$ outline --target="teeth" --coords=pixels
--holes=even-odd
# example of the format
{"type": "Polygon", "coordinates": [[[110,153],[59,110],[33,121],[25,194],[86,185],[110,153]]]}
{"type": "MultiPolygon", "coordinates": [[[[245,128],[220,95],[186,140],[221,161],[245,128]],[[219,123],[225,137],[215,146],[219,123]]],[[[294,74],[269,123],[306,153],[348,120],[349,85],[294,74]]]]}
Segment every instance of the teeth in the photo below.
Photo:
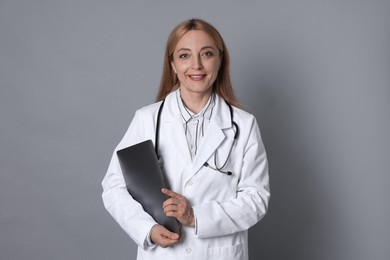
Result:
{"type": "Polygon", "coordinates": [[[200,79],[204,76],[192,76],[190,77],[196,79],[200,79]]]}

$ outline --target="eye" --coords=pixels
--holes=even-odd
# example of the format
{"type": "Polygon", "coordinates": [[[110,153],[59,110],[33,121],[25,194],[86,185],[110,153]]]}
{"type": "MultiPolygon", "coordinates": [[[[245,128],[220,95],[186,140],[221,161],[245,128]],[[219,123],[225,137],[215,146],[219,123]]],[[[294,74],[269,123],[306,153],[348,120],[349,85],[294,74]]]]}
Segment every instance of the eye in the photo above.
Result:
{"type": "Polygon", "coordinates": [[[213,57],[214,55],[215,54],[211,51],[205,51],[207,52],[203,52],[202,55],[202,56],[207,57],[213,57]]]}
{"type": "Polygon", "coordinates": [[[179,55],[179,59],[185,59],[189,58],[189,54],[185,53],[183,53],[179,55]]]}

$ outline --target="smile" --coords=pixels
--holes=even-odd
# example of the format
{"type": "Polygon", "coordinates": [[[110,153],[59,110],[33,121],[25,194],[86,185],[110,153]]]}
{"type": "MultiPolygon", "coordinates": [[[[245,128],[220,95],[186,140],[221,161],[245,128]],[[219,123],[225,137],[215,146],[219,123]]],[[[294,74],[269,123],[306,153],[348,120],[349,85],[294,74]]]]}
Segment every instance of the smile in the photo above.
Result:
{"type": "Polygon", "coordinates": [[[189,75],[189,77],[193,80],[198,81],[202,80],[205,76],[206,75],[200,74],[192,74],[194,75],[189,75]]]}

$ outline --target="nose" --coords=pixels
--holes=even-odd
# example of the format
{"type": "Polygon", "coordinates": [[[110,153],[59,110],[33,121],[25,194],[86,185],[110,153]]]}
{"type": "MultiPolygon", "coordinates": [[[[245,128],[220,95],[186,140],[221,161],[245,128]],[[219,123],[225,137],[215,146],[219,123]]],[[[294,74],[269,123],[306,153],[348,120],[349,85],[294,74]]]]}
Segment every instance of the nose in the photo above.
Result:
{"type": "Polygon", "coordinates": [[[202,64],[201,60],[199,56],[194,56],[192,67],[193,69],[197,70],[202,69],[202,64]]]}

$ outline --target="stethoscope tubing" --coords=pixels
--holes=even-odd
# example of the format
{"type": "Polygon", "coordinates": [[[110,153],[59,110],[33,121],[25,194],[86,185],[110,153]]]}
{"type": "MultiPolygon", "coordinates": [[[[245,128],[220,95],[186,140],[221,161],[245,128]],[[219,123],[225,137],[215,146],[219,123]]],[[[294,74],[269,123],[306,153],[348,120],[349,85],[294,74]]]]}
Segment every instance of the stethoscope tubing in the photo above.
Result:
{"type": "MultiPolygon", "coordinates": [[[[221,167],[219,167],[218,168],[216,159],[217,151],[215,151],[214,159],[214,163],[215,167],[210,166],[206,161],[204,164],[204,166],[220,172],[225,174],[229,176],[232,175],[232,171],[224,171],[222,170],[226,165],[230,157],[232,150],[239,135],[239,127],[237,123],[233,120],[233,109],[231,105],[225,100],[226,104],[228,105],[231,118],[231,122],[235,129],[233,140],[231,147],[230,147],[228,155],[225,161],[221,167]]],[[[155,137],[155,152],[158,159],[158,160],[162,162],[162,158],[159,153],[158,150],[159,144],[159,140],[160,124],[162,111],[165,103],[165,99],[163,99],[161,104],[160,105],[157,116],[156,128],[155,137]]]]}

